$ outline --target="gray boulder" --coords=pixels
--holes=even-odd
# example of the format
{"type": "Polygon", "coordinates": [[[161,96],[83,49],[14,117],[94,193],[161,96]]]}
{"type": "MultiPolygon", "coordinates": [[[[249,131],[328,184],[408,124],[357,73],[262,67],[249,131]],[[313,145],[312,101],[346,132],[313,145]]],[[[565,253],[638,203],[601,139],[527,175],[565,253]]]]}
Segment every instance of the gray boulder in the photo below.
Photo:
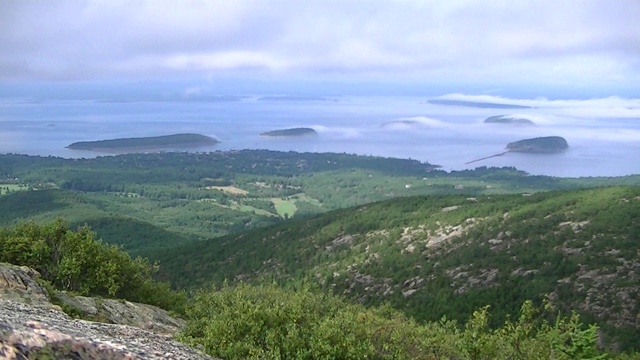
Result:
{"type": "Polygon", "coordinates": [[[0,263],[0,359],[31,359],[36,358],[69,359],[212,359],[199,351],[173,340],[171,335],[184,326],[184,321],[170,316],[163,310],[153,306],[112,299],[96,299],[59,293],[53,294],[65,308],[71,308],[91,318],[101,318],[109,323],[73,319],[63,312],[59,306],[53,305],[50,301],[50,294],[35,280],[41,275],[31,268],[0,263]]]}
{"type": "Polygon", "coordinates": [[[18,266],[4,263],[0,263],[0,299],[10,300],[33,305],[58,309],[60,308],[50,303],[50,297],[46,289],[41,286],[36,280],[40,278],[40,274],[35,270],[25,266],[18,266]]]}

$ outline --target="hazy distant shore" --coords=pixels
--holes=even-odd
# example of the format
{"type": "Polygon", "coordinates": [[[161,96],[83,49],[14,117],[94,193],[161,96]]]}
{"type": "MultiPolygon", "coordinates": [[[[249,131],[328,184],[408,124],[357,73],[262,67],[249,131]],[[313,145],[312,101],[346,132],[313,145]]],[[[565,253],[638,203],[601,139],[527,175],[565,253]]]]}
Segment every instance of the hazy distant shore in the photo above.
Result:
{"type": "Polygon", "coordinates": [[[213,145],[220,142],[216,139],[208,136],[197,134],[175,134],[169,135],[148,137],[124,138],[104,140],[75,142],[66,147],[73,150],[84,150],[110,152],[111,151],[146,151],[176,148],[189,148],[213,145]]]}
{"type": "Polygon", "coordinates": [[[490,103],[530,104],[531,108],[508,113],[508,117],[530,119],[536,126],[492,126],[482,122],[491,116],[504,115],[504,110],[464,106],[445,106],[428,104],[423,97],[343,97],[341,102],[288,101],[190,102],[138,102],[118,103],[72,102],[51,100],[39,103],[7,102],[3,108],[5,116],[0,133],[0,152],[73,158],[92,157],[130,152],[187,151],[205,152],[250,149],[305,152],[333,152],[415,159],[441,165],[444,171],[476,168],[468,162],[504,151],[505,144],[521,139],[552,135],[563,136],[572,147],[553,156],[512,152],[507,156],[489,158],[477,165],[491,167],[511,166],[534,175],[548,175],[565,177],[594,176],[616,176],[640,173],[640,161],[636,155],[640,152],[640,124],[636,120],[640,113],[635,107],[636,100],[602,99],[569,102],[560,106],[556,101],[496,99],[490,103]],[[186,147],[179,144],[122,144],[101,149],[94,145],[72,149],[66,147],[82,139],[112,139],[144,137],[148,134],[161,134],[169,129],[177,133],[207,134],[222,142],[190,142],[186,147]],[[258,135],[267,130],[309,128],[317,131],[318,137],[296,136],[284,138],[272,138],[258,135]]]}

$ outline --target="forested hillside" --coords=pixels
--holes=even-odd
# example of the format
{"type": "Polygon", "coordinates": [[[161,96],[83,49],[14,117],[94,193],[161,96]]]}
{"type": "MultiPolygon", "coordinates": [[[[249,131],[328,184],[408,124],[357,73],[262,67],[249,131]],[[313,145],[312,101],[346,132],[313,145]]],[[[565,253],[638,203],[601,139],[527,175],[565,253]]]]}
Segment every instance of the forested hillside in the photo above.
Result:
{"type": "Polygon", "coordinates": [[[419,161],[336,154],[305,154],[264,151],[240,151],[199,154],[179,153],[133,154],[85,159],[0,155],[0,219],[3,260],[44,270],[53,285],[81,293],[141,299],[172,307],[185,299],[150,278],[155,266],[129,257],[139,255],[161,263],[156,278],[196,292],[187,305],[188,327],[182,340],[204,346],[210,354],[232,358],[263,357],[279,353],[298,354],[296,358],[349,355],[376,358],[454,357],[464,359],[503,357],[535,358],[544,348],[549,358],[600,357],[594,347],[596,339],[613,350],[639,349],[640,265],[637,252],[640,230],[640,176],[568,179],[529,175],[512,168],[483,168],[449,173],[419,161]],[[336,331],[348,327],[354,335],[343,347],[335,347],[336,331]],[[216,348],[210,334],[229,336],[226,349],[216,348]],[[224,325],[233,319],[248,324],[233,334],[224,325]],[[584,326],[570,312],[579,312],[585,322],[599,324],[601,330],[584,326]],[[258,311],[246,313],[247,304],[262,304],[258,311]],[[130,255],[109,244],[122,246],[130,255]],[[94,270],[78,273],[83,266],[94,270]],[[555,308],[569,318],[558,317],[555,308]]]}
{"type": "Polygon", "coordinates": [[[62,216],[71,226],[90,224],[105,242],[122,245],[132,254],[143,254],[150,249],[190,239],[205,239],[278,223],[287,218],[304,218],[328,211],[397,197],[438,194],[462,194],[471,195],[533,192],[581,187],[609,185],[639,185],[640,177],[565,179],[541,176],[531,176],[511,168],[478,168],[474,170],[451,172],[440,171],[433,165],[413,160],[347,155],[244,150],[231,152],[130,154],[89,159],[70,159],[17,155],[0,155],[0,225],[13,225],[26,217],[42,224],[62,216]]]}
{"type": "MultiPolygon", "coordinates": [[[[477,310],[462,327],[449,320],[422,324],[387,306],[366,308],[341,298],[312,291],[308,288],[285,290],[274,286],[253,286],[243,285],[199,291],[189,298],[150,278],[153,267],[142,259],[133,260],[125,253],[115,247],[102,244],[86,227],[72,232],[61,220],[43,226],[27,223],[0,231],[0,270],[4,280],[0,285],[0,302],[2,313],[1,354],[13,358],[73,358],[92,359],[133,357],[150,358],[198,358],[205,358],[197,351],[171,341],[163,331],[173,332],[172,327],[183,327],[177,338],[214,356],[230,360],[276,358],[299,359],[430,359],[437,358],[474,359],[488,358],[497,359],[603,359],[608,355],[598,348],[598,327],[584,325],[576,314],[569,317],[554,316],[552,322],[546,320],[547,315],[553,315],[553,305],[549,303],[538,309],[530,302],[523,303],[517,320],[507,321],[498,329],[488,328],[489,310],[485,307],[477,310]],[[158,309],[144,304],[134,304],[124,299],[152,303],[185,316],[187,322],[177,321],[158,309]],[[71,319],[79,316],[92,321],[77,322],[71,319]],[[118,326],[95,323],[115,321],[118,326]],[[139,322],[143,317],[156,323],[139,322]],[[116,301],[102,297],[119,297],[116,301]]],[[[630,359],[638,356],[616,353],[615,358],[630,359]]]]}
{"type": "Polygon", "coordinates": [[[160,260],[163,277],[182,286],[192,287],[229,282],[275,281],[283,285],[301,281],[355,299],[364,304],[388,303],[419,320],[438,320],[443,316],[461,321],[469,317],[475,309],[487,305],[492,309],[491,324],[500,324],[508,315],[516,316],[519,306],[528,298],[539,304],[545,295],[564,312],[574,310],[601,324],[610,340],[624,347],[637,347],[640,280],[640,264],[637,253],[640,234],[640,187],[613,187],[586,190],[540,193],[532,195],[498,195],[470,197],[457,195],[401,198],[333,212],[311,219],[295,221],[241,234],[190,244],[153,254],[153,258],[160,260]]]}

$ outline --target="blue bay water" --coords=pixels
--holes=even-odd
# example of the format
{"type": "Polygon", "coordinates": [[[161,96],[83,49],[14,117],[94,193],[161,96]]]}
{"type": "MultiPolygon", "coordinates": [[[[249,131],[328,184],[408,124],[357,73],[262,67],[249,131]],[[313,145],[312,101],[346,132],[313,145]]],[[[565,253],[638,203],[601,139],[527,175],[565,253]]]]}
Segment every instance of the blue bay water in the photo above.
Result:
{"type": "Polygon", "coordinates": [[[128,102],[54,101],[32,102],[16,100],[6,100],[0,103],[0,153],[16,153],[59,156],[69,158],[102,156],[106,154],[66,149],[69,144],[80,141],[163,135],[178,133],[198,133],[216,137],[222,142],[218,145],[198,148],[193,151],[253,149],[310,152],[338,152],[417,159],[442,166],[444,170],[456,170],[481,166],[512,166],[533,174],[560,176],[616,176],[640,173],[640,119],[631,117],[567,115],[567,109],[555,107],[526,109],[514,111],[534,119],[536,126],[519,126],[481,123],[488,116],[509,114],[512,110],[433,105],[417,97],[337,97],[322,101],[263,101],[249,97],[241,101],[223,102],[128,102]],[[564,136],[570,144],[570,150],[557,154],[526,154],[512,153],[471,164],[467,162],[503,151],[507,143],[527,138],[551,135],[564,136]],[[313,127],[318,133],[318,137],[274,138],[260,137],[261,132],[292,127],[313,127]]]}

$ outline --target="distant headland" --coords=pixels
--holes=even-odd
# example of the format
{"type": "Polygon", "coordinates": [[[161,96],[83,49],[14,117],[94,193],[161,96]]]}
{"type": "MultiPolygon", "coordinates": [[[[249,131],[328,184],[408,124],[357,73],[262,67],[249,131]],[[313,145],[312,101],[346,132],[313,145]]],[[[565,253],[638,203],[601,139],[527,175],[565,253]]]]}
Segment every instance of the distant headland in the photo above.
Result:
{"type": "Polygon", "coordinates": [[[476,107],[474,108],[486,108],[509,109],[527,109],[532,107],[527,106],[508,104],[495,103],[481,102],[467,101],[461,100],[439,99],[434,99],[426,101],[431,104],[451,106],[476,107]]]}
{"type": "Polygon", "coordinates": [[[512,117],[504,115],[498,115],[492,116],[487,118],[482,122],[492,124],[503,124],[524,125],[536,125],[533,121],[524,118],[512,117]]]}
{"type": "Polygon", "coordinates": [[[261,97],[256,100],[260,101],[328,101],[328,99],[323,97],[311,96],[300,96],[285,95],[281,96],[267,96],[261,97]]]}
{"type": "Polygon", "coordinates": [[[314,129],[301,127],[302,128],[295,128],[275,130],[261,133],[260,136],[273,137],[289,137],[298,136],[317,135],[317,133],[314,129]]]}
{"type": "Polygon", "coordinates": [[[395,120],[386,122],[380,125],[380,127],[386,127],[405,126],[415,126],[424,125],[423,123],[417,120],[412,120],[407,119],[403,120],[395,120]]]}
{"type": "Polygon", "coordinates": [[[92,151],[145,149],[154,150],[166,148],[173,148],[177,147],[184,148],[212,145],[220,142],[216,138],[198,134],[175,134],[170,135],[134,138],[124,138],[93,141],[85,141],[72,143],[66,148],[77,150],[94,150],[92,151]]]}

